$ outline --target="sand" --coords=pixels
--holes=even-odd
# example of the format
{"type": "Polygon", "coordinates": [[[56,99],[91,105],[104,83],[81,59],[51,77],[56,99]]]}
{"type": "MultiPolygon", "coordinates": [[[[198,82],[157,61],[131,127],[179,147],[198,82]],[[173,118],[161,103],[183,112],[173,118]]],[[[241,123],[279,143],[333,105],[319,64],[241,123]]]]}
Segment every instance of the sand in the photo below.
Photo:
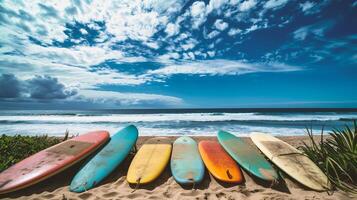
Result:
{"type": "MultiPolygon", "coordinates": [[[[72,178],[82,163],[76,165],[59,174],[33,186],[19,191],[4,195],[0,195],[0,199],[30,199],[34,200],[39,199],[130,199],[207,199],[250,199],[279,200],[293,199],[322,200],[349,199],[353,198],[340,191],[337,191],[330,195],[325,192],[316,192],[305,188],[291,179],[284,175],[284,181],[272,187],[270,183],[264,183],[253,178],[243,171],[245,179],[245,183],[238,185],[229,185],[217,182],[207,171],[203,182],[194,189],[183,187],[176,183],[171,174],[169,165],[163,174],[154,182],[150,184],[141,186],[136,191],[134,186],[130,186],[126,181],[126,173],[133,155],[131,154],[106,180],[97,187],[80,194],[69,192],[68,187],[72,178]]],[[[296,147],[302,145],[302,141],[308,142],[308,137],[301,137],[289,136],[280,138],[296,147]]],[[[148,139],[152,137],[140,137],[137,143],[138,148],[148,139]]],[[[193,137],[197,141],[205,139],[216,140],[216,137],[193,137]]],[[[169,137],[173,142],[176,137],[169,137]]],[[[244,139],[251,142],[249,138],[244,139]]]]}

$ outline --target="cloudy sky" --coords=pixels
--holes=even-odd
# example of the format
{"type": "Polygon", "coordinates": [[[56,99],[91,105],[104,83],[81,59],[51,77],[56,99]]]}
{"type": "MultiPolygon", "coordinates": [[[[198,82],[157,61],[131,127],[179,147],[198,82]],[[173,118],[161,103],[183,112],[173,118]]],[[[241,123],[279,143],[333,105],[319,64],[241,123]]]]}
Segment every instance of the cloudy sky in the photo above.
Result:
{"type": "Polygon", "coordinates": [[[28,1],[0,0],[0,108],[59,108],[126,108],[211,107],[357,107],[357,1],[341,0],[308,1],[280,0],[218,0],[196,1],[174,0],[146,0],[110,1],[94,0],[28,1]]]}

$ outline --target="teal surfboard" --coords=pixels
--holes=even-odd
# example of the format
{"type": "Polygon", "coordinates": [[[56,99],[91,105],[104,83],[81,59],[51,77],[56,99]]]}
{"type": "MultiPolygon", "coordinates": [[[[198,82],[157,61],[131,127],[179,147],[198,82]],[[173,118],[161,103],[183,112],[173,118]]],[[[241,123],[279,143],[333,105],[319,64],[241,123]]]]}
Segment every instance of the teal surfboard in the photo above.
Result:
{"type": "Polygon", "coordinates": [[[130,125],[123,129],[112,135],[110,141],[94,156],[83,165],[79,171],[74,177],[70,185],[70,191],[75,192],[82,192],[90,189],[94,187],[108,176],[128,155],[135,144],[138,137],[138,130],[134,125],[130,125]]]}
{"type": "Polygon", "coordinates": [[[278,175],[276,171],[272,166],[259,151],[248,144],[241,139],[227,132],[223,131],[219,131],[217,136],[220,143],[223,147],[238,164],[244,169],[251,174],[257,177],[266,181],[273,181],[277,179],[278,175]]]}
{"type": "Polygon", "coordinates": [[[177,139],[173,144],[173,148],[172,152],[170,165],[172,173],[174,178],[178,183],[183,185],[200,183],[203,180],[205,168],[202,160],[199,153],[196,141],[189,137],[184,136],[177,139]]]}

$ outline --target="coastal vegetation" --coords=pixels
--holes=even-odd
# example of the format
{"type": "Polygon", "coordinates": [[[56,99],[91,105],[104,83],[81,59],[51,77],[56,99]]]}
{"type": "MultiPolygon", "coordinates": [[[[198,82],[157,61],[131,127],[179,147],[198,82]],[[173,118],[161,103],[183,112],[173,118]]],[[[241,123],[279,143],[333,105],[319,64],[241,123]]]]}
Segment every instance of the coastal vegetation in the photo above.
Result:
{"type": "Polygon", "coordinates": [[[68,137],[68,132],[66,132],[64,138],[56,137],[48,137],[47,135],[39,136],[27,136],[17,135],[13,136],[3,135],[0,136],[0,172],[6,169],[12,165],[26,158],[35,153],[54,145],[67,139],[68,137]]]}
{"type": "Polygon", "coordinates": [[[310,140],[310,144],[303,143],[305,144],[299,148],[325,172],[333,186],[338,189],[348,192],[357,194],[357,125],[355,120],[352,127],[347,125],[343,128],[339,129],[334,129],[326,135],[324,135],[324,131],[322,128],[320,139],[319,141],[316,141],[312,132],[312,129],[307,129],[307,133],[310,140]]]}

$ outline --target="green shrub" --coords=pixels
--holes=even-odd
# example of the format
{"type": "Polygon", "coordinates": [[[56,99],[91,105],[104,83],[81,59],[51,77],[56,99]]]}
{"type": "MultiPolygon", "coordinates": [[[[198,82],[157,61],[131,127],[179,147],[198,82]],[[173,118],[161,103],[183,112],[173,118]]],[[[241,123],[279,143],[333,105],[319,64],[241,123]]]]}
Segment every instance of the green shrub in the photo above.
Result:
{"type": "Polygon", "coordinates": [[[357,193],[357,126],[355,120],[353,127],[346,126],[342,129],[335,129],[329,133],[329,137],[327,137],[324,141],[323,130],[322,128],[321,134],[321,138],[319,142],[316,142],[313,137],[312,128],[311,130],[307,129],[307,133],[310,139],[311,145],[303,144],[305,145],[300,147],[300,149],[326,173],[333,186],[344,191],[352,193],[357,193]]]}
{"type": "Polygon", "coordinates": [[[6,169],[12,165],[33,154],[54,145],[64,140],[63,139],[54,137],[48,137],[47,135],[41,136],[24,136],[18,135],[12,136],[2,135],[0,138],[0,172],[6,169]]]}

